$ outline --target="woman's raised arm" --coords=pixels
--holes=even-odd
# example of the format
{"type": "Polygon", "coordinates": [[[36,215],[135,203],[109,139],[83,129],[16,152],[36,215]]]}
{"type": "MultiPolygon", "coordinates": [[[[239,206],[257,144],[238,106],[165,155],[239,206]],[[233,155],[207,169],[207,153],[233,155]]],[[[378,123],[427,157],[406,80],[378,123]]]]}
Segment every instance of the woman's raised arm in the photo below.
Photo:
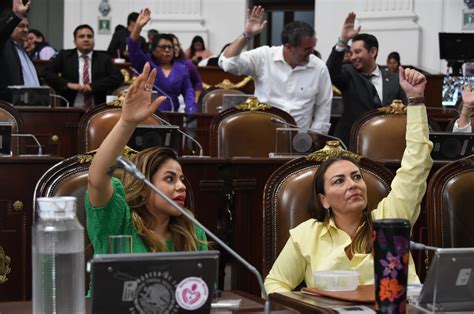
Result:
{"type": "Polygon", "coordinates": [[[97,151],[89,168],[88,183],[89,198],[91,203],[94,207],[102,207],[109,201],[113,193],[113,187],[111,181],[111,172],[116,162],[116,158],[122,154],[124,148],[131,136],[137,125],[153,114],[165,99],[165,97],[159,97],[151,104],[151,89],[156,76],[156,69],[150,72],[150,65],[147,63],[144,68],[143,72],[128,90],[122,108],[122,114],[118,122],[104,140],[97,151]]]}

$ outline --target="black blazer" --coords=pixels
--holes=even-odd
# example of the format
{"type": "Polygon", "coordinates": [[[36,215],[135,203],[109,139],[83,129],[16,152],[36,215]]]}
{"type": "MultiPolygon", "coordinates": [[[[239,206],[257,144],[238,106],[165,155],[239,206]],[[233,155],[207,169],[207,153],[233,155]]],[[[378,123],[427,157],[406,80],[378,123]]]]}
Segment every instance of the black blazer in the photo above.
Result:
{"type": "Polygon", "coordinates": [[[12,11],[8,11],[0,17],[0,69],[1,73],[0,78],[0,99],[11,102],[11,92],[6,88],[11,85],[24,85],[21,63],[16,49],[13,42],[10,37],[15,28],[21,21],[12,11]]]}
{"type": "MultiPolygon", "coordinates": [[[[42,74],[44,81],[69,101],[71,106],[73,105],[77,92],[67,88],[67,83],[79,83],[79,60],[77,49],[71,49],[69,50],[62,50],[46,64],[42,74]]],[[[105,102],[107,94],[111,93],[123,83],[123,76],[113,63],[109,55],[104,52],[93,51],[91,69],[91,83],[92,93],[96,106],[105,102]]]]}
{"type": "MultiPolygon", "coordinates": [[[[350,64],[342,64],[344,52],[337,52],[334,47],[327,61],[327,65],[333,85],[341,90],[344,106],[344,111],[336,127],[335,136],[340,137],[349,148],[350,142],[350,134],[353,123],[363,114],[376,108],[374,101],[373,87],[372,83],[359,72],[350,64]]],[[[388,71],[381,70],[383,85],[383,94],[382,105],[389,105],[395,99],[401,99],[405,104],[407,101],[406,96],[399,84],[399,80],[398,75],[388,71]]]]}

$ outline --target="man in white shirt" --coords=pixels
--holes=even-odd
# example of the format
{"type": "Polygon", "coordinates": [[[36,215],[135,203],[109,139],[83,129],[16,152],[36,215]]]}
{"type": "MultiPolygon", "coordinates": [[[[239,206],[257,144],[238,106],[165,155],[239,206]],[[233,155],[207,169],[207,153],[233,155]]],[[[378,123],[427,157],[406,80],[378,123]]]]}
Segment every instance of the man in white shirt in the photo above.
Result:
{"type": "Polygon", "coordinates": [[[462,94],[462,98],[463,102],[459,118],[455,122],[453,128],[453,132],[463,132],[468,133],[472,132],[472,124],[471,119],[472,111],[474,107],[474,91],[472,91],[472,84],[470,83],[463,87],[462,94]]]}
{"type": "Polygon", "coordinates": [[[255,81],[255,96],[261,101],[288,112],[295,120],[301,129],[311,129],[324,133],[328,133],[330,126],[330,118],[332,99],[332,86],[327,67],[322,61],[313,55],[313,51],[316,41],[314,29],[306,23],[297,21],[286,24],[282,33],[282,46],[264,46],[241,53],[248,41],[265,27],[266,23],[263,19],[264,9],[260,6],[255,6],[251,11],[245,24],[244,31],[224,52],[219,59],[219,66],[225,71],[240,75],[251,75],[255,81]]]}

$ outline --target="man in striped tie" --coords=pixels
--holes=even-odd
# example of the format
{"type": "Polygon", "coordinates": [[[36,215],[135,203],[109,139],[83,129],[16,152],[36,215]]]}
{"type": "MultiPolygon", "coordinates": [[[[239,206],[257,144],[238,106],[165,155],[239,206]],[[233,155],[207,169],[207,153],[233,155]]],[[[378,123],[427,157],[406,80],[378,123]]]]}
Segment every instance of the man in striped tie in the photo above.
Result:
{"type": "Polygon", "coordinates": [[[85,112],[91,110],[94,106],[105,102],[106,96],[122,84],[123,78],[120,72],[113,64],[109,55],[104,52],[94,51],[94,30],[88,25],[84,24],[77,27],[74,32],[74,42],[77,49],[62,50],[46,65],[43,73],[43,77],[46,82],[69,101],[71,106],[84,108],[85,112]]]}

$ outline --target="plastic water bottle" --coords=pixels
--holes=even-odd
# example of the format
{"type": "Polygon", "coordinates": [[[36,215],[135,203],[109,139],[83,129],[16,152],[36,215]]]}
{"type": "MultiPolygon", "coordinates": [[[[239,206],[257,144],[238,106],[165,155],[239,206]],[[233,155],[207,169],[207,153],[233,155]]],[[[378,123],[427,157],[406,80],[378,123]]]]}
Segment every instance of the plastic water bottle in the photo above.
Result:
{"type": "Polygon", "coordinates": [[[85,313],[84,254],[84,230],[76,217],[76,197],[54,197],[50,198],[37,198],[38,217],[32,231],[32,260],[33,282],[33,313],[85,313]]]}

